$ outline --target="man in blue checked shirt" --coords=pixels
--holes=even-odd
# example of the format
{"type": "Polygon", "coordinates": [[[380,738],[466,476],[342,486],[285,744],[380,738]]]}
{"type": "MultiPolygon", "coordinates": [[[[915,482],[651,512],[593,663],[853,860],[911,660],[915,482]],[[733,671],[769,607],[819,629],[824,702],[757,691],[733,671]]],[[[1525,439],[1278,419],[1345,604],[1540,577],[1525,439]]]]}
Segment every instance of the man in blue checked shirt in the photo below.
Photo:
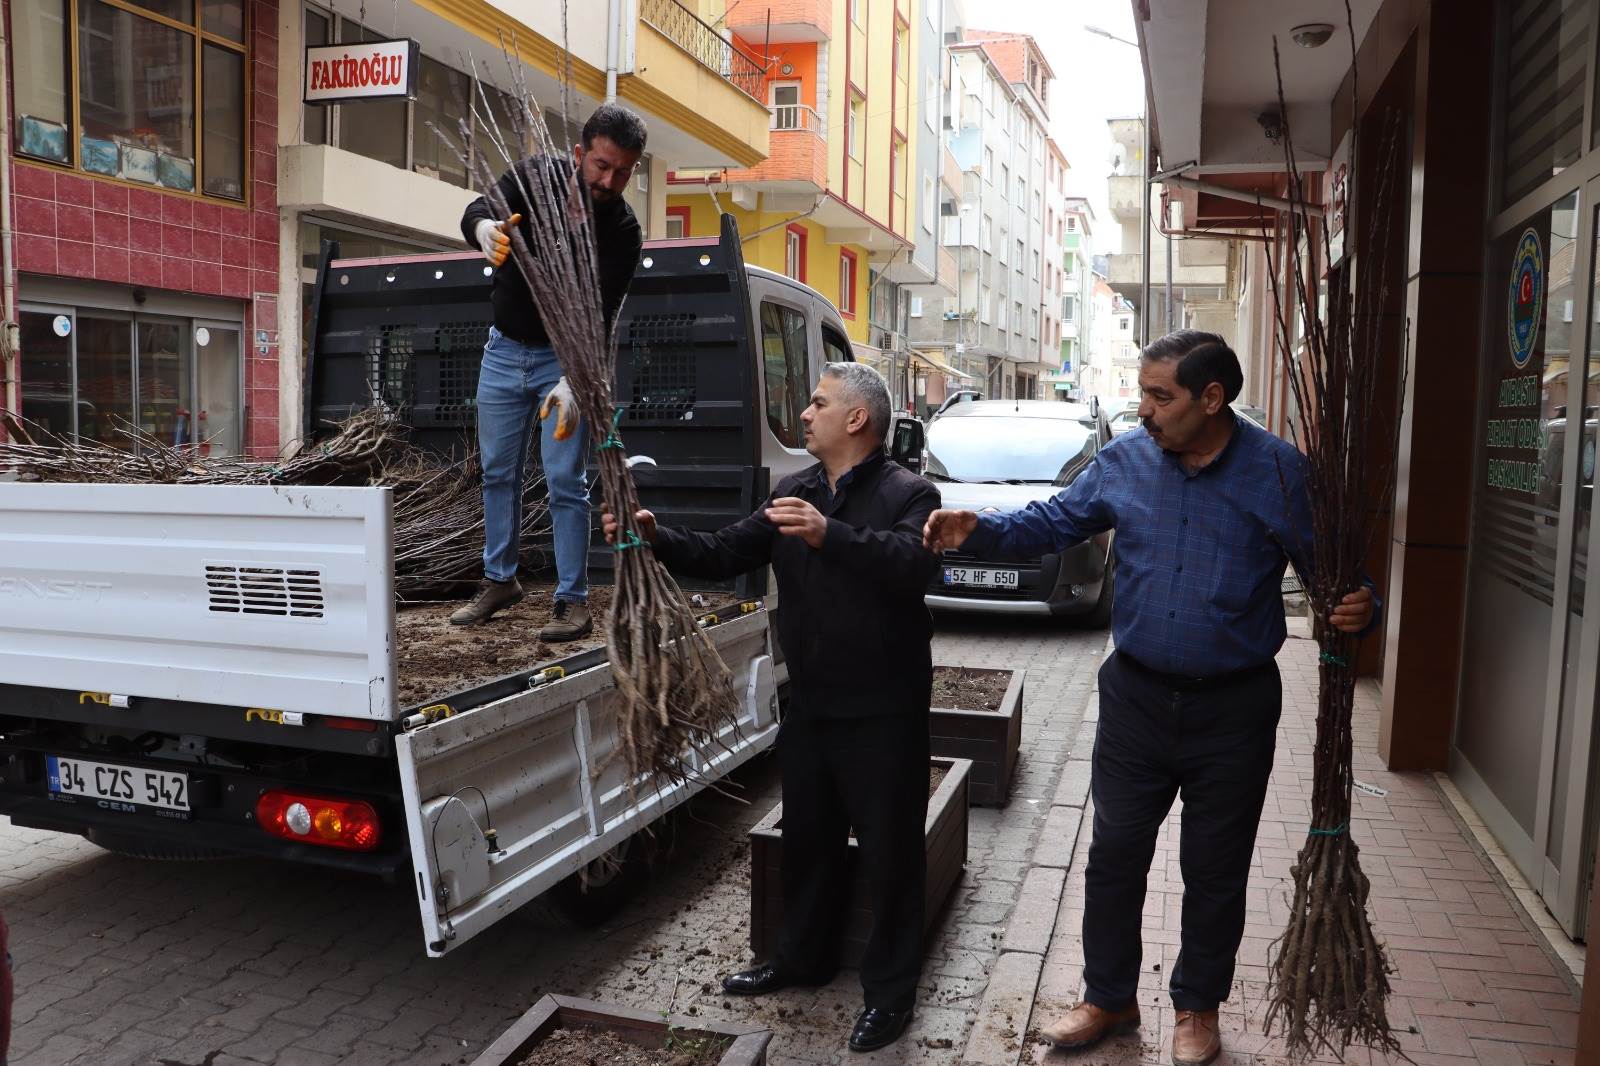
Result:
{"type": "MultiPolygon", "coordinates": [[[[1287,635],[1280,583],[1289,560],[1304,572],[1312,535],[1304,458],[1298,450],[1230,409],[1243,384],[1237,355],[1215,334],[1183,329],[1153,342],[1141,354],[1139,428],[1113,440],[1063,493],[1010,514],[936,510],[925,525],[924,542],[934,552],[964,548],[988,558],[1037,557],[1115,528],[1115,651],[1100,671],[1100,720],[1093,756],[1094,828],[1087,869],[1083,938],[1086,961],[1084,999],[1043,1034],[1060,1048],[1087,1048],[1113,1032],[1137,1028],[1142,913],[1148,872],[1161,825],[1179,793],[1184,803],[1180,861],[1185,886],[1180,957],[1169,978],[1176,1015],[1172,1059],[1175,1066],[1205,1066],[1221,1053],[1216,1008],[1228,997],[1244,925],[1250,860],[1273,761],[1282,694],[1275,658],[1287,635]]],[[[1338,629],[1360,635],[1375,627],[1375,599],[1364,587],[1345,596],[1328,621],[1338,629]]]]}

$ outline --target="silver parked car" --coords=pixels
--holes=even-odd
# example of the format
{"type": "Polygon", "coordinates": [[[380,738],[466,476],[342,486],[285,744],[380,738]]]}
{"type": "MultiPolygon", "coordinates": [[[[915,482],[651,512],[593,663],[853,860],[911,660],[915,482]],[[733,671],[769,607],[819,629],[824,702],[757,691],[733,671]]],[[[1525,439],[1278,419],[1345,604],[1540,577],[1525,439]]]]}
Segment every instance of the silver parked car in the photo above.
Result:
{"type": "MultiPolygon", "coordinates": [[[[982,512],[1020,509],[1032,501],[1050,498],[1071,483],[1111,437],[1097,404],[1086,405],[1053,401],[980,400],[955,405],[928,426],[926,477],[938,484],[944,507],[982,512]]],[[[1109,623],[1113,596],[1110,532],[1059,553],[1020,561],[990,560],[962,552],[947,552],[925,600],[934,609],[1081,617],[1092,626],[1109,623]]]]}

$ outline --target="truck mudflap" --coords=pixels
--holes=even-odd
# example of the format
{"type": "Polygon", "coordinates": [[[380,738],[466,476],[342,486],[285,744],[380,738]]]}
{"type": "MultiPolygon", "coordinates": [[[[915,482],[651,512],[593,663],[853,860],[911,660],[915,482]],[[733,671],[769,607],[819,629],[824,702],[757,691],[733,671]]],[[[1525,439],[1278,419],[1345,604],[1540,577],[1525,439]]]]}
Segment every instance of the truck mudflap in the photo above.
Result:
{"type": "Polygon", "coordinates": [[[720,745],[697,764],[692,781],[643,783],[631,791],[617,750],[616,689],[608,664],[572,673],[534,676],[527,690],[458,714],[444,706],[411,716],[395,742],[425,943],[430,957],[454,950],[772,745],[778,729],[777,691],[767,611],[748,606],[742,614],[707,630],[732,672],[741,703],[737,721],[719,737],[720,745]]]}

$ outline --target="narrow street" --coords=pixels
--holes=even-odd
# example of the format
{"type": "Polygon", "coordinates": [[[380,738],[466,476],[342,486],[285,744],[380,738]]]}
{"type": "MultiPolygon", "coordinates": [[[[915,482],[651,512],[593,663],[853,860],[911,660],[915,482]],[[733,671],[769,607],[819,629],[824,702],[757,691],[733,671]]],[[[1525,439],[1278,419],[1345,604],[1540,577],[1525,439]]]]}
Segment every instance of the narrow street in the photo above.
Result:
{"type": "Polygon", "coordinates": [[[638,898],[600,931],[566,928],[546,916],[518,916],[440,961],[425,957],[412,892],[351,876],[255,861],[149,862],[111,855],[80,839],[5,826],[0,829],[0,909],[9,923],[17,987],[12,1066],[148,1064],[158,1066],[467,1063],[542,993],[570,993],[645,1009],[770,1025],[773,1063],[959,1062],[1094,680],[1107,633],[1037,622],[946,618],[935,641],[935,662],[1027,670],[1022,753],[1008,806],[971,809],[967,870],[931,933],[917,1019],[902,1042],[874,1056],[850,1056],[843,1046],[861,1000],[853,971],[821,990],[797,990],[758,1001],[729,1001],[716,982],[749,958],[749,848],[746,833],[778,799],[776,761],[765,757],[736,776],[741,795],[705,795],[659,840],[664,850],[638,898]]]}

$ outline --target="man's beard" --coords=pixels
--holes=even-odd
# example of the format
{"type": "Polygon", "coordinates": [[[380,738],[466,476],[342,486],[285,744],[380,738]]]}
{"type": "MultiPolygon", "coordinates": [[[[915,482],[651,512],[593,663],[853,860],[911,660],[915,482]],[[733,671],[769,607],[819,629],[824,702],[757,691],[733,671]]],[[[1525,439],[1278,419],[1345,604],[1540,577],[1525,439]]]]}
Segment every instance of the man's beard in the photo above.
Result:
{"type": "Polygon", "coordinates": [[[618,196],[605,186],[591,184],[589,187],[592,200],[596,203],[602,203],[609,202],[618,196]]]}

